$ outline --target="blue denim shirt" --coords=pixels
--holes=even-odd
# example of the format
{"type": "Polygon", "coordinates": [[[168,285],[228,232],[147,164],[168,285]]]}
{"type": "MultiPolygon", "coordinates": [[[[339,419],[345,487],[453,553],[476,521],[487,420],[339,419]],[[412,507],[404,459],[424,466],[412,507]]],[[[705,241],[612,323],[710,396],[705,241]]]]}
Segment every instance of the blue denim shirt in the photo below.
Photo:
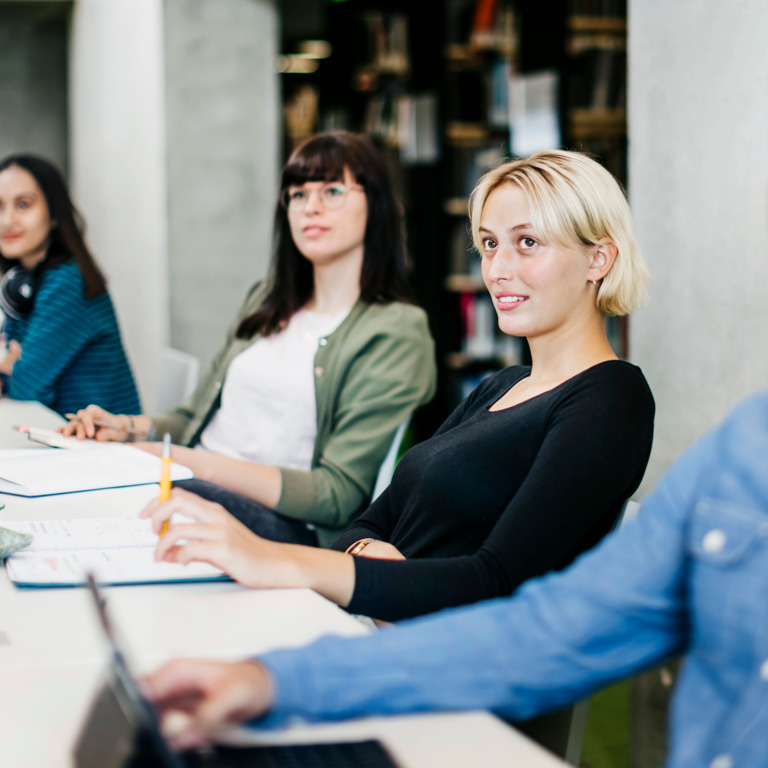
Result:
{"type": "Polygon", "coordinates": [[[768,391],[743,402],[720,428],[701,439],[677,462],[643,503],[640,514],[566,571],[529,582],[516,595],[407,622],[364,639],[324,638],[304,650],[273,652],[261,658],[272,674],[275,687],[275,705],[263,725],[277,725],[296,715],[309,720],[328,720],[364,715],[458,709],[489,709],[518,720],[578,700],[605,685],[680,653],[687,654],[672,704],[668,765],[722,768],[768,765],[768,391]]]}

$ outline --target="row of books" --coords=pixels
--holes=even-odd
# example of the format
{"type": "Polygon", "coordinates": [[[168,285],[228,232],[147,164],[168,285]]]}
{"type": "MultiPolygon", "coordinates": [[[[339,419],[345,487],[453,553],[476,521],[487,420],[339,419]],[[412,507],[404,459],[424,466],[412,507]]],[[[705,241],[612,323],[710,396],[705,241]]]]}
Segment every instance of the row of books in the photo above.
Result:
{"type": "MultiPolygon", "coordinates": [[[[503,366],[523,364],[525,356],[525,340],[502,333],[498,328],[497,318],[492,300],[482,287],[477,290],[467,290],[459,294],[462,335],[460,352],[449,359],[449,367],[456,369],[469,368],[480,361],[495,366],[503,366]]],[[[626,353],[626,320],[622,318],[606,318],[606,331],[610,344],[618,356],[623,357],[626,353]]]]}
{"type": "Polygon", "coordinates": [[[446,39],[448,48],[453,51],[464,50],[469,52],[488,51],[500,54],[508,59],[513,57],[516,43],[514,3],[509,0],[447,0],[447,30],[446,39]]]}
{"type": "Polygon", "coordinates": [[[522,362],[522,343],[520,339],[499,332],[495,308],[489,295],[483,289],[479,291],[470,291],[462,292],[459,297],[462,328],[461,358],[468,361],[475,361],[479,360],[496,361],[504,365],[518,364],[522,362]]]}
{"type": "MultiPolygon", "coordinates": [[[[455,161],[449,186],[451,196],[465,196],[470,193],[479,177],[511,154],[521,156],[543,149],[560,146],[561,142],[560,122],[558,105],[560,82],[558,72],[547,70],[525,74],[516,74],[506,65],[503,69],[493,70],[498,78],[493,87],[494,97],[488,106],[481,106],[486,111],[474,113],[475,119],[488,118],[484,123],[448,123],[448,137],[455,146],[455,161]],[[491,129],[504,127],[503,137],[491,129]]],[[[472,92],[468,87],[461,92],[472,92]]]]}
{"type": "Polygon", "coordinates": [[[440,136],[438,118],[438,99],[436,93],[394,93],[385,91],[371,95],[368,101],[364,123],[364,132],[378,142],[386,146],[399,150],[401,162],[407,165],[434,163],[440,158],[440,136]]]}
{"type": "Polygon", "coordinates": [[[569,0],[568,5],[568,11],[571,16],[585,16],[615,18],[625,18],[627,11],[627,0],[569,0]]]}
{"type": "Polygon", "coordinates": [[[620,109],[626,106],[627,57],[625,48],[594,47],[585,49],[571,58],[568,76],[568,103],[571,108],[607,109],[620,109]]]}

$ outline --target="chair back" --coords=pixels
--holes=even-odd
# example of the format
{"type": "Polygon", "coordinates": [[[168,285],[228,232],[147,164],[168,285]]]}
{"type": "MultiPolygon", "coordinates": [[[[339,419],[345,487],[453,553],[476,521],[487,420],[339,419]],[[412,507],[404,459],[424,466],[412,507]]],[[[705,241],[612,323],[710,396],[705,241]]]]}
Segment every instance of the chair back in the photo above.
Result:
{"type": "Polygon", "coordinates": [[[410,415],[398,426],[389,449],[380,467],[371,497],[372,502],[388,487],[397,462],[398,454],[408,426],[411,420],[410,415]]]}
{"type": "MultiPolygon", "coordinates": [[[[565,761],[570,764],[576,766],[580,765],[581,756],[589,708],[589,697],[573,705],[564,757],[565,761]]],[[[641,506],[639,502],[629,499],[624,504],[614,525],[613,531],[624,525],[637,515],[641,506]]]]}
{"type": "Polygon", "coordinates": [[[161,349],[158,389],[156,397],[155,410],[161,413],[173,409],[185,401],[194,390],[198,382],[200,371],[200,362],[196,356],[168,347],[161,349]]]}
{"type": "Polygon", "coordinates": [[[617,521],[616,526],[618,528],[625,524],[635,517],[639,513],[641,506],[639,502],[629,499],[625,503],[617,521]]]}

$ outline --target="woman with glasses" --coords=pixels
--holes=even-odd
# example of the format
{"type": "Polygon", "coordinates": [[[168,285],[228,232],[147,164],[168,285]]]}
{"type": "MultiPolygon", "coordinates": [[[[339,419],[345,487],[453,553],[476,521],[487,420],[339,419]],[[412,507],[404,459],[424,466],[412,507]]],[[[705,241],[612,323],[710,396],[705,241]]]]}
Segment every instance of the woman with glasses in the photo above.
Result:
{"type": "Polygon", "coordinates": [[[512,593],[527,579],[562,568],[601,539],[615,523],[624,503],[639,486],[650,454],[654,415],[654,400],[640,368],[617,358],[606,337],[605,315],[624,315],[642,302],[647,272],[634,234],[629,208],[618,184],[605,168],[582,153],[552,150],[505,163],[482,177],[472,196],[470,218],[474,242],[480,254],[483,279],[494,303],[501,332],[527,339],[532,359],[531,366],[511,366],[485,379],[430,438],[410,449],[398,464],[388,489],[326,550],[283,545],[257,537],[218,505],[175,490],[166,503],[153,502],[140,514],[152,518],[155,531],[177,511],[194,522],[174,520],[156,548],[155,558],[172,562],[209,561],[249,588],[309,587],[357,614],[393,621],[512,593]]]}
{"type": "MultiPolygon", "coordinates": [[[[99,440],[124,440],[138,428],[151,441],[169,431],[174,442],[173,461],[190,467],[197,478],[179,485],[222,504],[259,534],[276,541],[328,545],[370,499],[377,472],[399,425],[432,396],[436,377],[433,345],[425,313],[410,301],[400,211],[384,161],[375,148],[361,136],[341,131],[316,135],[294,150],[282,173],[281,192],[275,218],[274,254],[269,279],[251,288],[222,347],[188,403],[168,413],[154,416],[113,415],[92,404],[62,431],[99,440]],[[98,426],[101,421],[120,424],[122,431],[98,426]]],[[[155,452],[157,445],[143,446],[155,452]]]]}

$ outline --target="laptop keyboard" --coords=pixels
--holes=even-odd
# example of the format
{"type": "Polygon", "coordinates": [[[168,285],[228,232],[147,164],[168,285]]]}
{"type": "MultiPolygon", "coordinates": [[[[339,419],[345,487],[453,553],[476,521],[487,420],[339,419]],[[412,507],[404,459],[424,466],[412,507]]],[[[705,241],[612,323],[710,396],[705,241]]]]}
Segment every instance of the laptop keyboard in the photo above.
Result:
{"type": "Polygon", "coordinates": [[[255,747],[221,747],[208,751],[182,754],[184,761],[192,768],[397,768],[397,765],[380,742],[376,740],[367,741],[286,745],[267,745],[255,747]]]}

